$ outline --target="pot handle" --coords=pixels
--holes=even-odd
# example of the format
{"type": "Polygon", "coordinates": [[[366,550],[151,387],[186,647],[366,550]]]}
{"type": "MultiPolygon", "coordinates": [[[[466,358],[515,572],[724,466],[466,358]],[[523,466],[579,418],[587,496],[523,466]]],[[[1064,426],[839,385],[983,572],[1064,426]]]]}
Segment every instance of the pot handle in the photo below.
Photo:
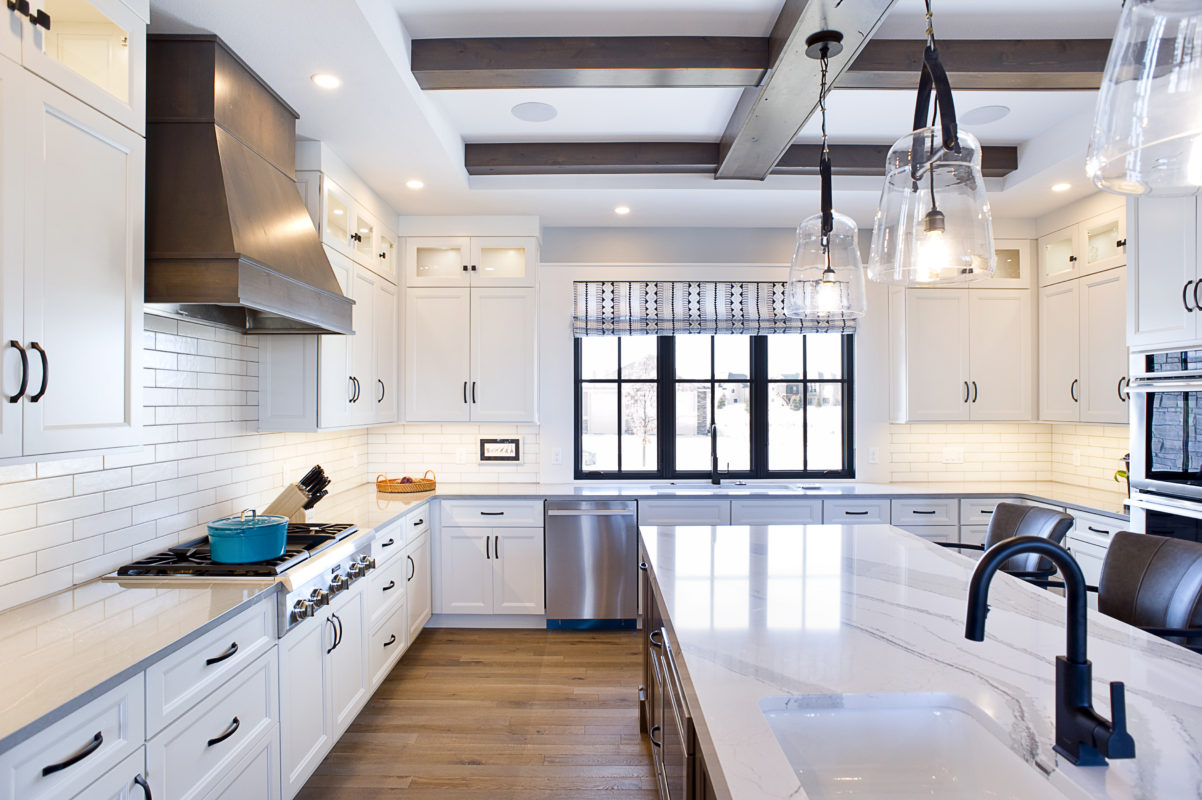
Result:
{"type": "Polygon", "coordinates": [[[242,511],[239,516],[239,521],[244,521],[248,512],[251,516],[251,520],[252,522],[256,519],[257,515],[257,511],[253,508],[249,508],[242,511]]]}

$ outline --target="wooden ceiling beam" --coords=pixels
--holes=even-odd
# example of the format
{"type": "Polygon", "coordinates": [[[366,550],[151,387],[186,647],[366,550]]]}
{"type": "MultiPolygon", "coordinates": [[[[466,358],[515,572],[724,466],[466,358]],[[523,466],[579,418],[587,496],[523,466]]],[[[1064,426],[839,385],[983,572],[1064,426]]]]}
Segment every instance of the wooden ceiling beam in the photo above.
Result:
{"type": "MultiPolygon", "coordinates": [[[[713,174],[719,162],[719,145],[714,143],[672,142],[540,143],[469,143],[465,145],[465,163],[469,175],[579,175],[650,174],[713,174]]],[[[842,144],[831,146],[834,175],[883,177],[888,144],[842,144]]],[[[771,173],[779,175],[817,175],[820,144],[794,144],[789,147],[771,173]]],[[[981,153],[984,177],[1003,177],[1017,168],[1017,147],[985,147],[981,153]]]]}
{"type": "MultiPolygon", "coordinates": [[[[767,38],[735,37],[532,37],[518,38],[420,39],[413,41],[412,70],[422,89],[470,89],[607,87],[756,87],[767,73],[774,42],[767,38]]],[[[981,90],[1090,90],[1099,87],[1111,41],[1094,40],[940,40],[940,53],[954,88],[981,90]]],[[[841,89],[911,89],[917,86],[923,42],[907,40],[870,40],[836,84],[841,89]]]]}

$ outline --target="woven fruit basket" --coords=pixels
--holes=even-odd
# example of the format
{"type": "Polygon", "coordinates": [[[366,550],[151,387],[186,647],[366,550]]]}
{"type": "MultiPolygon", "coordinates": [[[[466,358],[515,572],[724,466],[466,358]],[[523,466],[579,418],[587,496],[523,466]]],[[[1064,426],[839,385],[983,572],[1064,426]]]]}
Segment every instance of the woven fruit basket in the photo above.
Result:
{"type": "Polygon", "coordinates": [[[433,491],[436,487],[436,476],[432,470],[427,470],[422,478],[412,479],[408,482],[403,482],[404,479],[389,479],[381,473],[376,480],[377,491],[385,493],[415,493],[433,491]]]}

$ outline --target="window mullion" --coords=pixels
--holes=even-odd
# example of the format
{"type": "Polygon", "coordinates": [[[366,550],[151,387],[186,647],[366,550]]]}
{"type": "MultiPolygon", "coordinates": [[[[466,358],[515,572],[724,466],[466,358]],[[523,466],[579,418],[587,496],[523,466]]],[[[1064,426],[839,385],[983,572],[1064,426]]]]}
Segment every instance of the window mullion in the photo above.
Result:
{"type": "Polygon", "coordinates": [[[659,451],[658,477],[673,477],[676,471],[675,446],[675,387],[674,383],[675,369],[674,337],[660,336],[657,340],[657,390],[659,417],[657,424],[659,451]]]}

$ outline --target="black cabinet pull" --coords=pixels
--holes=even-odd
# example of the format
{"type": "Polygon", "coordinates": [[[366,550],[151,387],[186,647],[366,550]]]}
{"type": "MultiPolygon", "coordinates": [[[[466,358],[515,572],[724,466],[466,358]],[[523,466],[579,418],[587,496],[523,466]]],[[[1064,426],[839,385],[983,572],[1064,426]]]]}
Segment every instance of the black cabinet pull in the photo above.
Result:
{"type": "Polygon", "coordinates": [[[53,774],[72,766],[88,757],[98,750],[103,745],[103,736],[101,730],[95,733],[92,741],[80,751],[63,761],[44,767],[42,771],[43,777],[53,774]]]}
{"type": "Polygon", "coordinates": [[[1110,535],[1111,532],[1109,530],[1101,529],[1096,528],[1092,526],[1087,526],[1087,530],[1096,533],[1104,535],[1110,535]]]}
{"type": "Polygon", "coordinates": [[[407,578],[407,582],[411,581],[414,578],[416,569],[415,563],[412,556],[406,555],[410,565],[410,572],[407,578]]]}
{"type": "Polygon", "coordinates": [[[134,779],[134,783],[142,789],[145,800],[153,800],[151,789],[146,779],[141,774],[137,774],[134,779]]]}
{"type": "Polygon", "coordinates": [[[1074,255],[1070,255],[1067,260],[1071,263],[1075,263],[1078,259],[1078,257],[1074,255]]]}
{"type": "Polygon", "coordinates": [[[990,515],[994,513],[994,509],[981,509],[980,508],[979,513],[983,514],[990,515]]]}
{"type": "Polygon", "coordinates": [[[8,399],[10,403],[17,403],[26,393],[28,386],[28,353],[18,340],[10,340],[9,345],[17,350],[20,356],[21,364],[21,382],[17,393],[8,399]]]}
{"type": "Polygon", "coordinates": [[[376,379],[380,387],[380,395],[377,402],[382,403],[386,395],[386,390],[385,385],[382,379],[376,379]]]}
{"type": "Polygon", "coordinates": [[[490,541],[491,537],[486,535],[485,539],[486,547],[486,560],[491,560],[490,551],[490,541]]]}
{"type": "Polygon", "coordinates": [[[382,591],[386,592],[396,587],[395,580],[390,580],[389,584],[383,587],[382,586],[382,591]]]}
{"type": "Polygon", "coordinates": [[[42,375],[41,384],[38,392],[29,397],[30,403],[36,403],[45,395],[48,387],[49,374],[48,357],[46,352],[39,343],[35,341],[30,343],[30,349],[37,351],[40,355],[42,363],[42,375]]]}
{"type": "Polygon", "coordinates": [[[976,382],[972,380],[972,403],[976,404],[978,397],[978,388],[976,382]]]}
{"type": "Polygon", "coordinates": [[[391,634],[389,640],[383,644],[383,647],[387,647],[390,646],[396,642],[397,638],[395,634],[391,634]]]}
{"type": "Polygon", "coordinates": [[[1079,383],[1079,379],[1074,379],[1070,385],[1070,396],[1073,402],[1079,402],[1078,396],[1076,392],[1076,388],[1079,383]]]}
{"type": "Polygon", "coordinates": [[[1127,240],[1128,239],[1124,238],[1116,241],[1116,247],[1125,247],[1127,244],[1127,240]]]}
{"type": "Polygon", "coordinates": [[[1202,310],[1202,303],[1200,303],[1199,294],[1199,290],[1202,289],[1202,281],[1195,281],[1194,287],[1192,292],[1193,296],[1195,310],[1202,310]]]}
{"type": "Polygon", "coordinates": [[[933,515],[937,513],[935,510],[913,510],[912,514],[913,513],[919,515],[933,515]]]}
{"type": "Polygon", "coordinates": [[[348,375],[348,385],[349,391],[348,402],[353,404],[355,395],[355,389],[354,378],[348,375]]]}
{"type": "Polygon", "coordinates": [[[228,649],[220,655],[206,659],[205,664],[206,666],[210,666],[219,663],[228,659],[237,653],[239,648],[237,641],[231,643],[228,649]]]}
{"type": "Polygon", "coordinates": [[[477,403],[476,385],[476,381],[471,381],[471,400],[473,404],[477,403]]]}
{"type": "Polygon", "coordinates": [[[34,14],[29,15],[30,21],[36,26],[40,26],[49,31],[51,28],[51,17],[43,10],[39,10],[34,14]]]}
{"type": "Polygon", "coordinates": [[[339,615],[335,614],[331,614],[332,618],[336,621],[337,625],[336,632],[336,637],[334,645],[335,648],[342,643],[344,630],[342,621],[339,615]]]}
{"type": "Polygon", "coordinates": [[[395,539],[391,538],[388,541],[381,544],[381,548],[384,548],[395,545],[395,539]]]}
{"type": "Polygon", "coordinates": [[[1124,394],[1123,387],[1125,381],[1127,381],[1126,376],[1121,376],[1119,380],[1117,386],[1117,391],[1119,398],[1121,402],[1127,402],[1128,398],[1128,395],[1124,394]]]}
{"type": "Polygon", "coordinates": [[[479,515],[486,516],[503,516],[505,512],[501,511],[481,511],[479,515]]]}
{"type": "Polygon", "coordinates": [[[962,402],[967,403],[969,402],[970,393],[970,389],[968,381],[963,381],[964,391],[964,397],[962,402]]]}
{"type": "Polygon", "coordinates": [[[477,271],[477,266],[474,264],[472,264],[471,267],[471,271],[473,272],[477,271]]]}
{"type": "Polygon", "coordinates": [[[420,519],[413,523],[413,526],[416,527],[423,525],[425,522],[424,518],[418,518],[420,519]]]}
{"type": "Polygon", "coordinates": [[[387,258],[387,253],[385,252],[379,252],[378,257],[382,260],[383,260],[387,258]]]}
{"type": "Polygon", "coordinates": [[[499,535],[494,537],[494,544],[493,548],[494,554],[494,558],[498,559],[500,558],[499,549],[499,535]]]}
{"type": "Polygon", "coordinates": [[[462,271],[464,272],[468,272],[469,270],[468,264],[467,266],[466,264],[462,266],[462,271]]]}
{"type": "Polygon", "coordinates": [[[228,729],[217,737],[212,738],[207,741],[207,746],[212,747],[230,738],[240,727],[240,719],[236,716],[234,716],[228,729]]]}
{"type": "Polygon", "coordinates": [[[649,738],[653,746],[658,748],[662,746],[662,742],[655,739],[655,732],[660,729],[660,725],[655,725],[650,728],[649,733],[649,738]]]}
{"type": "Polygon", "coordinates": [[[856,516],[863,516],[868,515],[869,512],[867,510],[857,511],[853,511],[849,510],[844,512],[845,515],[856,516]]]}
{"type": "Polygon", "coordinates": [[[327,618],[327,622],[332,626],[334,633],[334,637],[332,641],[331,647],[326,650],[328,656],[338,645],[338,629],[337,625],[334,621],[332,616],[327,618]]]}
{"type": "Polygon", "coordinates": [[[468,398],[467,394],[468,386],[468,382],[464,380],[463,387],[463,400],[464,404],[468,404],[468,398]]]}
{"type": "Polygon", "coordinates": [[[1187,281],[1183,287],[1181,296],[1184,307],[1187,312],[1192,312],[1196,310],[1190,306],[1187,297],[1188,292],[1189,294],[1190,286],[1196,281],[1192,280],[1187,281]]]}

